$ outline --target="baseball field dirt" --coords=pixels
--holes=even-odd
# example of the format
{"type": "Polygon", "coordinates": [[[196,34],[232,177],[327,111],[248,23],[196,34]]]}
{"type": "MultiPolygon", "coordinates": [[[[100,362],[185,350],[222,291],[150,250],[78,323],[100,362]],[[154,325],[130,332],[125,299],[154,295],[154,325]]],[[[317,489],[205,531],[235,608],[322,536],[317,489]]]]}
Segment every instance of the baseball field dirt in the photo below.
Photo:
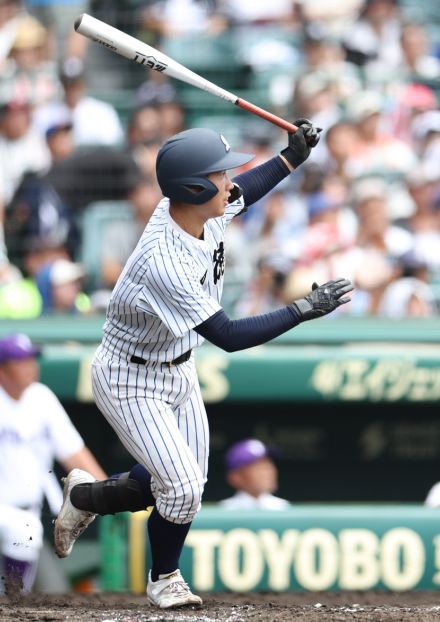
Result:
{"type": "Polygon", "coordinates": [[[59,622],[148,622],[174,621],[179,622],[212,622],[269,621],[273,622],[297,620],[301,622],[371,622],[403,622],[408,621],[427,622],[440,621],[440,594],[436,592],[409,592],[405,593],[371,592],[341,592],[337,593],[281,593],[224,594],[204,595],[204,608],[161,611],[149,606],[145,597],[106,593],[94,594],[34,595],[18,598],[0,598],[0,622],[59,622]]]}

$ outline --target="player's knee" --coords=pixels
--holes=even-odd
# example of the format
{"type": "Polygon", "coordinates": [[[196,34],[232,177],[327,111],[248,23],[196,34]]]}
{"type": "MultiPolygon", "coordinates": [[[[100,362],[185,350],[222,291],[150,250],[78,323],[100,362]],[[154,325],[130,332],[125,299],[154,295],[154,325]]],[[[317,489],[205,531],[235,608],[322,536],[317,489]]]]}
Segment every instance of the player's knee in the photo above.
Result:
{"type": "Polygon", "coordinates": [[[200,480],[192,481],[185,492],[185,497],[180,498],[182,502],[179,514],[179,518],[184,520],[184,522],[188,522],[194,518],[200,509],[204,487],[204,483],[200,480]]]}
{"type": "Polygon", "coordinates": [[[187,486],[183,488],[182,493],[176,504],[179,509],[179,519],[184,519],[184,522],[188,522],[193,519],[199,510],[202,502],[202,499],[204,484],[201,479],[189,481],[187,486]]]}
{"type": "MultiPolygon", "coordinates": [[[[192,521],[200,509],[204,486],[203,478],[199,478],[183,482],[168,496],[164,507],[158,507],[158,509],[167,519],[167,517],[174,522],[185,523],[192,521]]],[[[162,505],[158,499],[158,506],[162,505]]]]}

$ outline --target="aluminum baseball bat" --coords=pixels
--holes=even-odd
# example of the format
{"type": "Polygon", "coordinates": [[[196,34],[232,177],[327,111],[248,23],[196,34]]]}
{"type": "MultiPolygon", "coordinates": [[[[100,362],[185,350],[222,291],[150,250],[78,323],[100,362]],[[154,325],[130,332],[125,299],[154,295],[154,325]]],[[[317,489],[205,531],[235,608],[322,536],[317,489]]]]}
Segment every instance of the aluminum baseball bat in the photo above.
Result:
{"type": "Polygon", "coordinates": [[[99,43],[115,53],[146,67],[160,72],[217,96],[292,133],[296,132],[297,127],[274,114],[218,86],[192,71],[155,48],[115,28],[104,22],[84,13],[75,22],[74,27],[76,31],[95,42],[99,43]]]}

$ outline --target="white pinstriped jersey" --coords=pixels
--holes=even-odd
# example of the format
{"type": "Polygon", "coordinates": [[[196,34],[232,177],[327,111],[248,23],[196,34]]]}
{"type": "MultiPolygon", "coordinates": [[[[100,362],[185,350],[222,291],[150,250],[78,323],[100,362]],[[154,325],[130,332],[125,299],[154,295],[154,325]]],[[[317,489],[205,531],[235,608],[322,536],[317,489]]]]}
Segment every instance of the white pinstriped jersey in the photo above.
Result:
{"type": "Polygon", "coordinates": [[[208,220],[204,228],[204,240],[198,239],[188,234],[174,222],[169,213],[169,200],[165,197],[158,205],[145,230],[136,248],[129,259],[115,287],[108,307],[101,350],[108,357],[126,361],[133,355],[152,361],[163,362],[170,361],[202,343],[204,339],[192,329],[206,320],[221,309],[220,300],[223,287],[224,261],[224,232],[231,219],[245,208],[242,198],[228,205],[223,216],[208,220]]]}

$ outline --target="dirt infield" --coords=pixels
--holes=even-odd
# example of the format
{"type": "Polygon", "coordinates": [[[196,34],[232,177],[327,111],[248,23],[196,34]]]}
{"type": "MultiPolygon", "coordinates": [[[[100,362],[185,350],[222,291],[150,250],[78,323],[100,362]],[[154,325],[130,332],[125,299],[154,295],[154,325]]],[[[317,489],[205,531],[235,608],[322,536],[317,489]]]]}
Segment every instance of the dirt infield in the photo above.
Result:
{"type": "Polygon", "coordinates": [[[60,621],[71,622],[161,622],[165,621],[188,622],[211,622],[269,621],[274,622],[296,620],[303,622],[337,622],[354,621],[403,622],[407,620],[422,622],[440,621],[440,593],[434,592],[388,593],[359,593],[221,594],[204,596],[205,605],[200,609],[183,609],[165,612],[150,607],[145,598],[119,594],[70,594],[61,596],[43,595],[33,595],[16,599],[0,598],[0,622],[56,622],[60,621]]]}

